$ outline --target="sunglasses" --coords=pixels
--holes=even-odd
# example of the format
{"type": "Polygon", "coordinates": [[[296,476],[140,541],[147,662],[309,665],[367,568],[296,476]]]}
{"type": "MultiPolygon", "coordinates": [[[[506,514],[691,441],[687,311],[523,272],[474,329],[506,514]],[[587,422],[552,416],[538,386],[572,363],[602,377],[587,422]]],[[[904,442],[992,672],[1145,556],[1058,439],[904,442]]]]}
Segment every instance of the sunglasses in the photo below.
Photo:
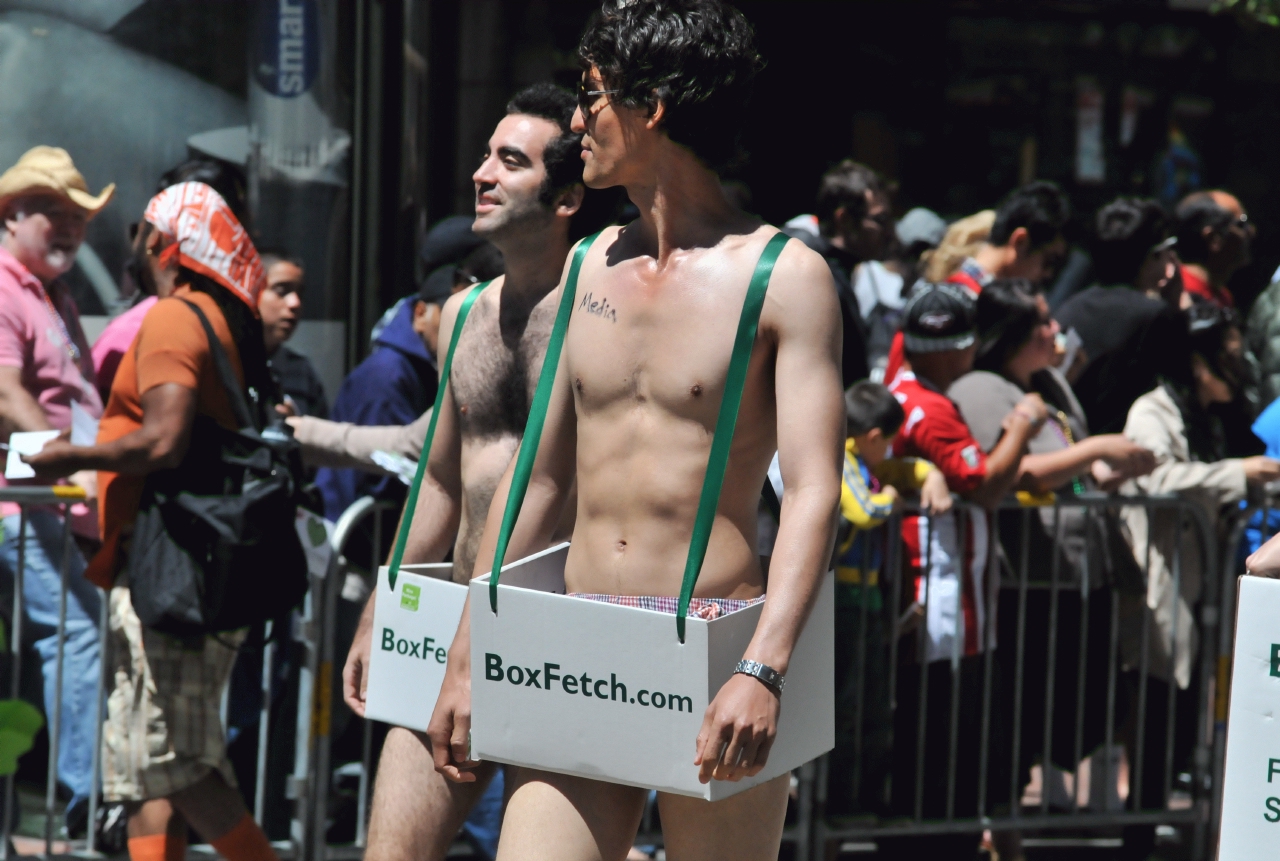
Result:
{"type": "Polygon", "coordinates": [[[577,92],[577,100],[579,108],[583,115],[584,119],[593,115],[592,108],[595,104],[599,96],[621,93],[622,89],[602,89],[594,90],[588,89],[585,81],[579,81],[577,92]]]}

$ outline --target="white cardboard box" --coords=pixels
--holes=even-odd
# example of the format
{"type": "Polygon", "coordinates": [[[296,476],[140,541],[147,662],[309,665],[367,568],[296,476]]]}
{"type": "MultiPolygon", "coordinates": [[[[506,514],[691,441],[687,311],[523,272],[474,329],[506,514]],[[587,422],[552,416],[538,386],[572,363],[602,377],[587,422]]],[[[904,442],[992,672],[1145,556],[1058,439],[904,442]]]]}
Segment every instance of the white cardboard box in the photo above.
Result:
{"type": "Polygon", "coordinates": [[[567,543],[503,567],[496,616],[490,608],[488,575],[471,581],[472,721],[471,740],[473,757],[712,800],[725,798],[781,775],[834,747],[834,577],[828,572],[788,669],[777,737],[764,770],[757,776],[736,782],[698,783],[694,747],[707,706],[731,674],[754,634],[763,604],[713,620],[687,619],[685,644],[679,643],[674,615],[564,596],[563,572],[567,543]]]}
{"type": "Polygon", "coordinates": [[[1280,856],[1280,724],[1276,719],[1280,714],[1280,581],[1249,576],[1241,577],[1238,588],[1237,619],[1229,708],[1219,858],[1225,861],[1270,861],[1280,856]]]}
{"type": "Polygon", "coordinates": [[[380,567],[377,580],[368,684],[366,695],[366,717],[424,732],[430,720],[445,673],[448,649],[453,640],[467,595],[467,586],[451,582],[452,563],[401,565],[394,591],[389,587],[388,566],[380,567]]]}

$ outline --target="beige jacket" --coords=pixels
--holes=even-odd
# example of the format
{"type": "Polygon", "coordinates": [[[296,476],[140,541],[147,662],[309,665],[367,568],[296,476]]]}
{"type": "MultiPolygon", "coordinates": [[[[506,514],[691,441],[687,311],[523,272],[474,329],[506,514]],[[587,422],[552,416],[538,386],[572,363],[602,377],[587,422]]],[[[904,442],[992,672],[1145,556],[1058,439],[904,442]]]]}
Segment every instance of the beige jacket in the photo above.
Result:
{"type": "MultiPolygon", "coordinates": [[[[1198,525],[1187,519],[1181,529],[1181,594],[1175,595],[1173,562],[1178,541],[1178,512],[1173,509],[1154,509],[1149,519],[1145,507],[1122,508],[1121,516],[1127,539],[1139,566],[1143,567],[1150,550],[1150,567],[1147,580],[1146,611],[1151,614],[1149,651],[1150,673],[1169,680],[1171,655],[1176,655],[1173,674],[1180,688],[1187,689],[1199,644],[1195,612],[1203,589],[1204,553],[1198,525]]],[[[1172,493],[1203,508],[1211,523],[1217,524],[1222,507],[1237,503],[1246,496],[1246,480],[1242,460],[1228,459],[1210,463],[1192,461],[1182,415],[1173,399],[1162,386],[1140,397],[1130,409],[1124,432],[1130,440],[1153,451],[1158,465],[1150,475],[1129,481],[1121,488],[1125,495],[1152,495],[1172,493]]],[[[1122,625],[1122,657],[1127,669],[1140,667],[1143,607],[1137,603],[1124,609],[1126,617],[1122,625]]]]}
{"type": "Polygon", "coordinates": [[[301,444],[304,461],[308,466],[358,469],[385,474],[384,470],[372,461],[372,453],[380,450],[400,455],[416,462],[420,455],[431,416],[430,409],[412,423],[402,426],[362,426],[305,416],[293,421],[295,439],[301,444]]]}

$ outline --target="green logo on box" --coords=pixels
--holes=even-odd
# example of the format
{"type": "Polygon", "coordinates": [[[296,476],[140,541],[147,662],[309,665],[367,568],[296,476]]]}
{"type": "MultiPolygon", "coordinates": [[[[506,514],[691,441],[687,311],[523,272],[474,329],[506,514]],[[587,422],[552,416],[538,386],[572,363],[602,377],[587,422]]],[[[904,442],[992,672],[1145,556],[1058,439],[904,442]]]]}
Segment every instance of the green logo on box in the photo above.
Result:
{"type": "Polygon", "coordinates": [[[401,608],[416,612],[419,608],[420,587],[410,583],[404,583],[402,589],[401,608]]]}
{"type": "Polygon", "coordinates": [[[1270,675],[1273,677],[1280,677],[1280,644],[1271,644],[1270,675]]]}

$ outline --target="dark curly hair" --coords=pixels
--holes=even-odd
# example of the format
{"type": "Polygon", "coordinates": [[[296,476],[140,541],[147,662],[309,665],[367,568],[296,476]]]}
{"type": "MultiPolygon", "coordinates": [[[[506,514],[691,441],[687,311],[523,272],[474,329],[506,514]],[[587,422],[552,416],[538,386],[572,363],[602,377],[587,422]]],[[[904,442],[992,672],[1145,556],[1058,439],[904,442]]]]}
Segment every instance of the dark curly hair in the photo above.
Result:
{"type": "Polygon", "coordinates": [[[1004,245],[1008,243],[1015,229],[1022,227],[1028,231],[1032,251],[1044,247],[1060,236],[1070,216],[1070,208],[1066,197],[1057,185],[1048,181],[1041,180],[1029,183],[1013,191],[1000,206],[987,241],[993,245],[1004,245]]]}
{"type": "Polygon", "coordinates": [[[598,69],[608,89],[622,90],[611,98],[625,106],[654,108],[659,100],[664,106],[663,128],[672,140],[687,147],[711,169],[720,171],[742,159],[741,130],[755,75],[764,64],[755,47],[753,30],[740,11],[719,0],[607,0],[582,37],[578,51],[582,70],[598,69]]]}
{"type": "Polygon", "coordinates": [[[1132,197],[1120,197],[1099,209],[1095,218],[1096,238],[1093,256],[1096,277],[1101,285],[1133,284],[1145,261],[1154,248],[1169,236],[1169,218],[1161,205],[1157,200],[1132,197]]]}
{"type": "Polygon", "coordinates": [[[548,143],[542,155],[547,175],[539,192],[539,202],[550,207],[559,193],[568,187],[582,182],[581,135],[572,132],[570,128],[577,101],[567,90],[546,82],[531,85],[517,92],[507,104],[507,113],[531,116],[551,121],[560,127],[562,133],[548,143]]]}

